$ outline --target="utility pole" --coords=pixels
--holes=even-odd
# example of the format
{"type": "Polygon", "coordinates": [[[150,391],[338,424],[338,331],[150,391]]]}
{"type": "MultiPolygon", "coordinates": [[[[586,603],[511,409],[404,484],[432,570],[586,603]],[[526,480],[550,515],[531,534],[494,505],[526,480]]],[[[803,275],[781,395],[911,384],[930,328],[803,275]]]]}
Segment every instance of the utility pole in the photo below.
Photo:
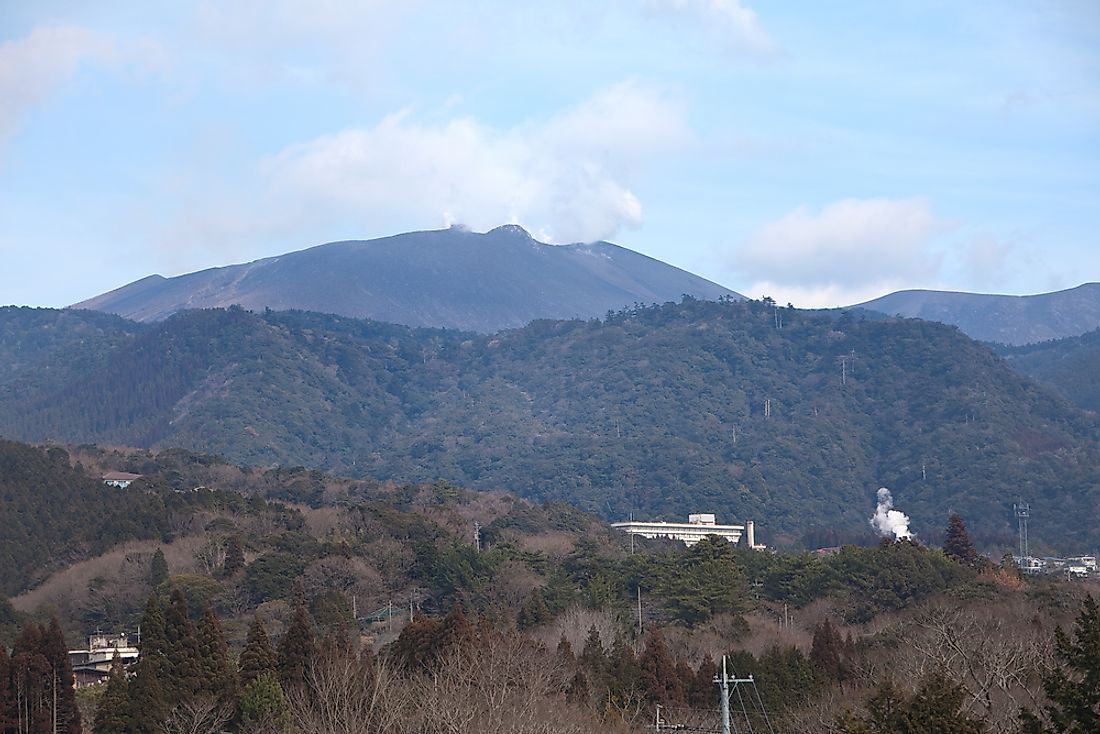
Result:
{"type": "Polygon", "coordinates": [[[771,402],[770,398],[766,398],[764,402],[764,418],[770,418],[771,414],[771,402]]]}
{"type": "Polygon", "coordinates": [[[727,674],[726,663],[726,656],[722,656],[722,670],[720,676],[716,675],[713,681],[719,686],[720,696],[720,703],[722,734],[731,734],[731,728],[729,704],[729,684],[732,678],[727,674]]]}
{"type": "Polygon", "coordinates": [[[640,586],[637,589],[637,605],[638,627],[638,637],[641,638],[643,634],[642,609],[641,602],[641,591],[640,586]]]}

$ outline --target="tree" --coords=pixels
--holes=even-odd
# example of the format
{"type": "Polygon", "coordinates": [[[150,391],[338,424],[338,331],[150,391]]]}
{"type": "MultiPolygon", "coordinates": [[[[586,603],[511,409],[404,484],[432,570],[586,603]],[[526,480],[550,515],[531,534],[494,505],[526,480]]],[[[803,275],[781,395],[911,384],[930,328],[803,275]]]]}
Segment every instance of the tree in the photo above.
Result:
{"type": "Polygon", "coordinates": [[[843,682],[849,678],[851,673],[851,667],[850,660],[854,646],[850,637],[845,641],[830,620],[826,619],[821,623],[815,626],[810,655],[811,660],[819,671],[828,679],[835,682],[843,682]]]}
{"type": "Polygon", "coordinates": [[[68,650],[58,618],[54,616],[42,635],[42,652],[49,664],[49,679],[47,683],[50,695],[51,721],[51,731],[57,733],[80,734],[82,730],[81,716],[76,701],[73,672],[68,654],[68,650]]]}
{"type": "Polygon", "coordinates": [[[704,658],[688,688],[687,696],[689,705],[696,707],[708,707],[713,706],[717,695],[714,679],[717,675],[717,667],[712,657],[708,653],[704,658]]]}
{"type": "Polygon", "coordinates": [[[961,709],[965,696],[960,686],[940,673],[933,673],[922,680],[916,692],[908,697],[888,679],[882,682],[867,702],[867,715],[856,716],[849,712],[840,717],[834,730],[836,734],[983,734],[986,722],[963,713],[961,709]]]}
{"type": "Polygon", "coordinates": [[[169,579],[169,570],[165,556],[162,550],[158,547],[152,558],[150,569],[150,584],[155,589],[169,579]]]}
{"type": "Polygon", "coordinates": [[[16,725],[16,714],[15,701],[11,687],[11,661],[7,649],[0,644],[0,732],[6,732],[16,725]]]}
{"type": "Polygon", "coordinates": [[[226,577],[232,576],[245,567],[245,561],[243,549],[240,538],[236,535],[233,535],[228,538],[225,550],[225,557],[222,567],[222,575],[226,577]]]}
{"type": "Polygon", "coordinates": [[[683,683],[678,675],[676,664],[669,652],[663,636],[658,630],[650,630],[645,637],[645,649],[639,661],[641,683],[645,689],[647,700],[665,705],[683,703],[685,698],[683,683]]]}
{"type": "Polygon", "coordinates": [[[276,674],[276,659],[262,619],[259,615],[255,615],[249,628],[246,640],[246,644],[239,658],[239,679],[243,690],[254,680],[265,673],[276,674]]]}
{"type": "Polygon", "coordinates": [[[129,724],[129,710],[128,685],[120,656],[116,650],[112,662],[111,669],[106,688],[100,700],[96,709],[93,727],[93,734],[119,734],[128,730],[129,724]]]}
{"type": "Polygon", "coordinates": [[[948,526],[945,531],[945,538],[943,548],[945,555],[963,565],[973,568],[981,564],[981,557],[976,550],[970,540],[966,526],[961,516],[955,512],[950,515],[948,526]]]}
{"type": "Polygon", "coordinates": [[[159,734],[168,711],[164,690],[159,680],[158,665],[153,659],[142,656],[136,665],[134,676],[128,685],[130,731],[134,734],[159,734]]]}
{"type": "Polygon", "coordinates": [[[179,702],[188,699],[199,691],[203,684],[200,670],[198,646],[195,628],[189,617],[188,605],[181,591],[175,588],[171,595],[165,618],[165,634],[169,664],[159,672],[162,684],[170,701],[179,702]]]}
{"type": "Polygon", "coordinates": [[[275,675],[271,671],[262,673],[254,679],[243,689],[239,705],[242,731],[265,730],[283,731],[289,723],[289,716],[287,699],[275,675]]]}
{"type": "Polygon", "coordinates": [[[158,666],[167,661],[168,645],[165,635],[165,622],[163,609],[157,595],[153,594],[148,598],[141,622],[141,637],[139,650],[142,659],[151,661],[158,666]]]}
{"type": "Polygon", "coordinates": [[[231,700],[236,696],[236,676],[229,657],[229,649],[219,620],[211,607],[207,604],[196,627],[196,633],[200,687],[199,693],[216,700],[231,700]]]}
{"type": "Polygon", "coordinates": [[[306,673],[315,653],[315,643],[311,621],[308,611],[300,604],[296,609],[291,624],[277,647],[278,676],[284,691],[288,691],[305,683],[306,673]]]}
{"type": "Polygon", "coordinates": [[[1072,638],[1060,628],[1055,631],[1055,654],[1060,664],[1044,676],[1044,691],[1049,702],[1043,707],[1044,721],[1039,720],[1032,712],[1024,712],[1021,716],[1027,734],[1093,734],[1100,730],[1100,608],[1093,596],[1087,596],[1075,621],[1072,638]]]}

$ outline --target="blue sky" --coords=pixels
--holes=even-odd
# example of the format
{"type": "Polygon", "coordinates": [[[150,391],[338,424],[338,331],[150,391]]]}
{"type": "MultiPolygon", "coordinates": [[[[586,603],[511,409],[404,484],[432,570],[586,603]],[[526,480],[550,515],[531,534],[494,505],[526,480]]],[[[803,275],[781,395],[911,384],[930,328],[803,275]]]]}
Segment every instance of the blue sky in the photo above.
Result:
{"type": "Polygon", "coordinates": [[[35,1],[0,5],[0,303],[64,306],[152,273],[170,275],[277,254],[338,239],[362,239],[459,223],[479,230],[514,221],[547,242],[610,239],[748,294],[808,307],[850,304],[905,287],[1024,294],[1071,287],[1100,277],[1100,4],[1090,1],[764,3],[754,0],[620,0],[558,3],[292,0],[140,3],[35,1]]]}

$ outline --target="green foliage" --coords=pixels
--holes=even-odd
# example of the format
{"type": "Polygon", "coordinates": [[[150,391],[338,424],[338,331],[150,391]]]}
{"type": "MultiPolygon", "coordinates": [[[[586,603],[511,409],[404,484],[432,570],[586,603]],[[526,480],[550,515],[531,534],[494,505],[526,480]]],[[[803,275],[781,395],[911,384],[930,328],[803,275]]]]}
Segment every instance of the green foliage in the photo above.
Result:
{"type": "Polygon", "coordinates": [[[129,698],[127,681],[120,656],[116,653],[112,662],[110,675],[103,694],[96,709],[93,730],[93,734],[120,734],[127,731],[129,724],[129,698]]]}
{"type": "Polygon", "coordinates": [[[246,644],[240,655],[238,662],[240,686],[245,687],[264,674],[275,676],[277,672],[276,657],[268,636],[262,619],[257,614],[253,619],[247,634],[246,644]]]}
{"type": "Polygon", "coordinates": [[[257,603],[267,600],[287,598],[291,591],[294,581],[305,570],[306,560],[298,556],[283,552],[271,552],[260,556],[246,567],[246,584],[253,601],[257,603]]]}
{"type": "Polygon", "coordinates": [[[861,718],[848,713],[838,721],[835,731],[839,734],[982,734],[985,730],[985,722],[961,712],[965,694],[960,685],[939,673],[933,673],[924,679],[915,693],[908,697],[888,680],[881,684],[867,702],[867,714],[861,718]]]}
{"type": "Polygon", "coordinates": [[[981,564],[981,558],[970,539],[963,519],[956,513],[952,513],[945,534],[943,549],[945,555],[959,563],[973,568],[981,564]]]}
{"type": "Polygon", "coordinates": [[[1072,403],[1085,410],[1100,412],[1100,382],[1094,378],[1100,371],[1100,328],[1079,336],[1049,341],[1018,347],[996,347],[1013,367],[1055,390],[1072,403]]]}
{"type": "Polygon", "coordinates": [[[150,584],[155,589],[169,579],[169,569],[162,549],[158,548],[152,558],[150,569],[150,584]]]}
{"type": "MultiPolygon", "coordinates": [[[[104,346],[98,342],[85,348],[105,355],[80,373],[80,358],[59,382],[22,369],[0,381],[0,391],[22,379],[11,400],[0,400],[0,429],[27,439],[99,440],[134,445],[185,445],[255,464],[301,465],[360,475],[433,482],[441,476],[472,489],[506,487],[537,500],[568,501],[583,509],[620,518],[630,511],[670,519],[701,505],[727,508],[733,519],[753,518],[773,537],[792,543],[813,526],[835,525],[849,534],[865,532],[875,486],[889,486],[917,527],[936,527],[946,504],[972,518],[971,534],[978,546],[998,543],[1004,533],[1005,497],[1038,496],[1063,510],[1034,520],[1035,533],[1085,545],[1097,538],[1095,524],[1084,520],[1098,503],[1099,431],[1096,417],[1075,411],[1015,373],[994,353],[950,328],[916,320],[861,321],[856,317],[787,310],[780,330],[767,303],[686,301],[680,304],[627,309],[601,322],[539,322],[489,338],[405,328],[307,313],[189,312],[104,346]],[[856,356],[841,382],[838,358],[856,356]],[[210,386],[228,383],[234,388],[224,393],[210,386]]],[[[321,486],[305,478],[302,499],[321,502],[321,486]]]]}
{"type": "Polygon", "coordinates": [[[283,689],[288,691],[305,685],[308,668],[316,652],[316,646],[313,633],[312,622],[306,609],[299,605],[296,609],[290,626],[279,643],[277,650],[278,676],[283,689]]]}
{"type": "Polygon", "coordinates": [[[1043,708],[1044,721],[1028,711],[1021,714],[1027,734],[1089,734],[1100,731],[1100,607],[1092,596],[1086,596],[1075,622],[1072,637],[1060,629],[1056,630],[1054,650],[1058,663],[1044,678],[1044,689],[1048,702],[1043,708]]]}
{"type": "Polygon", "coordinates": [[[289,709],[286,697],[275,675],[269,671],[261,674],[244,687],[239,705],[242,726],[246,731],[252,727],[272,731],[284,731],[289,724],[289,709]]]}

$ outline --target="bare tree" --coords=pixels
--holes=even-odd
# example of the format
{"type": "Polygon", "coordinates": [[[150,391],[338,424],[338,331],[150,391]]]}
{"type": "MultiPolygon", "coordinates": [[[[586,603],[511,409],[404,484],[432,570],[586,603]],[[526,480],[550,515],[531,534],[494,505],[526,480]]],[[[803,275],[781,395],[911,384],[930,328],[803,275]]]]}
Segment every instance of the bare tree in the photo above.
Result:
{"type": "Polygon", "coordinates": [[[290,697],[290,714],[297,728],[311,734],[385,734],[403,732],[402,723],[407,717],[408,702],[407,689],[402,682],[395,679],[386,662],[369,663],[349,650],[327,650],[316,657],[308,669],[305,686],[292,691],[290,697]]]}
{"type": "Polygon", "coordinates": [[[224,734],[227,724],[233,716],[233,707],[226,702],[209,697],[202,697],[180,703],[173,708],[164,724],[164,734],[224,734]]]}

